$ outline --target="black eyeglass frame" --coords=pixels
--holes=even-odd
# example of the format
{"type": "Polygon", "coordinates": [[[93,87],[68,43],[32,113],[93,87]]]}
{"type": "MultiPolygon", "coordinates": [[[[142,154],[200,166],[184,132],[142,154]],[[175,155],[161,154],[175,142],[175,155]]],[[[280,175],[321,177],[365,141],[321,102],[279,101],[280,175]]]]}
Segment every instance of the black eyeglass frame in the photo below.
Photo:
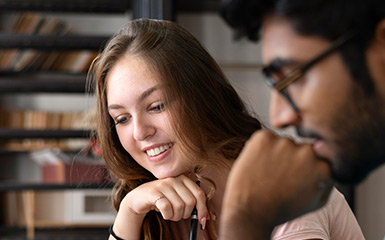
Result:
{"type": "Polygon", "coordinates": [[[268,86],[273,88],[281,93],[297,113],[299,110],[297,106],[289,95],[287,89],[289,85],[302,77],[310,68],[323,59],[332,53],[337,50],[353,38],[358,35],[359,31],[350,31],[333,41],[330,47],[320,54],[311,60],[280,79],[274,79],[274,74],[277,70],[275,66],[270,65],[263,67],[262,72],[265,76],[265,80],[268,86]]]}

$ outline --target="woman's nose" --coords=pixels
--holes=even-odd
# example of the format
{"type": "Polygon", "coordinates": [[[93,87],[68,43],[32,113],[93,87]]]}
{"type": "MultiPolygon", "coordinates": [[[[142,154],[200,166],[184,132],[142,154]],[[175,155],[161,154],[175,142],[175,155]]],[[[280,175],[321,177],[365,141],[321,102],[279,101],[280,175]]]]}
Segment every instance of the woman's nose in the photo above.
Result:
{"type": "Polygon", "coordinates": [[[134,125],[133,136],[135,140],[140,141],[144,140],[150,136],[154,135],[156,131],[155,125],[153,124],[151,120],[146,117],[142,117],[136,116],[138,117],[134,117],[134,125]]]}

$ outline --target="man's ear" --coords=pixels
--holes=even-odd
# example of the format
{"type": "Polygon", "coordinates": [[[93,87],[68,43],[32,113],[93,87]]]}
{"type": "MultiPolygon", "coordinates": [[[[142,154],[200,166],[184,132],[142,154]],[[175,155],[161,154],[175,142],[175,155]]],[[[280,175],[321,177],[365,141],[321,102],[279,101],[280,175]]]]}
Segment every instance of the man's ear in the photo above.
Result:
{"type": "Polygon", "coordinates": [[[371,52],[369,49],[368,53],[373,57],[368,57],[368,64],[372,66],[372,69],[371,74],[373,79],[377,79],[378,88],[380,92],[382,92],[383,96],[385,96],[385,80],[384,82],[385,76],[385,22],[385,18],[378,22],[378,23],[375,30],[374,35],[372,47],[371,52]]]}
{"type": "Polygon", "coordinates": [[[381,45],[381,46],[385,47],[385,19],[382,19],[377,25],[376,27],[374,39],[378,41],[381,45]]]}

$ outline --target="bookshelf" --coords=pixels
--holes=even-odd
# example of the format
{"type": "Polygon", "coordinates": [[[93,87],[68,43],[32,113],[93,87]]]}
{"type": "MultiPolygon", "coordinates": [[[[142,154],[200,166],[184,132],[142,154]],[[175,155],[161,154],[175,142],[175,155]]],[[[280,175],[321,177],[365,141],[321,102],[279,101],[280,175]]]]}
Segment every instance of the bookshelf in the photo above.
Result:
{"type": "MultiPolygon", "coordinates": [[[[14,51],[18,51],[19,58],[28,51],[41,51],[38,55],[32,55],[38,58],[40,53],[48,55],[51,52],[60,52],[61,54],[71,51],[77,51],[92,50],[96,52],[102,48],[110,36],[98,36],[59,34],[52,34],[45,32],[40,36],[37,25],[42,29],[44,24],[48,25],[49,21],[40,17],[39,13],[44,12],[57,13],[80,13],[84,14],[91,13],[95,14],[124,13],[131,7],[131,1],[119,0],[98,0],[94,1],[86,0],[13,0],[9,1],[5,0],[0,3],[0,13],[10,13],[18,14],[18,19],[14,20],[15,30],[11,29],[11,33],[0,33],[0,48],[3,50],[2,55],[5,60],[8,56],[6,50],[14,51]],[[35,26],[25,24],[26,20],[28,22],[35,22],[35,26]],[[24,15],[25,12],[29,13],[24,15]]],[[[78,73],[51,70],[29,69],[19,71],[12,69],[2,69],[0,72],[0,94],[4,96],[12,94],[37,94],[41,93],[52,94],[85,94],[85,80],[86,76],[85,72],[76,72],[78,73]]],[[[0,129],[0,141],[31,139],[85,139],[90,137],[90,129],[23,129],[14,129],[3,126],[0,129]]],[[[31,185],[22,183],[22,186],[34,186],[38,188],[37,184],[31,185]]],[[[11,189],[13,184],[8,184],[5,189],[11,189]]],[[[15,185],[15,189],[21,189],[21,186],[15,185]]],[[[3,181],[0,181],[0,189],[1,187],[3,181]]],[[[60,25],[52,25],[57,28],[60,25]]],[[[64,55],[58,55],[58,59],[64,55]]],[[[7,151],[3,149],[1,154],[7,151]]],[[[14,151],[13,155],[18,155],[14,151]]]]}
{"type": "MultiPolygon", "coordinates": [[[[49,12],[52,16],[56,13],[99,14],[123,14],[131,8],[131,1],[123,0],[29,0],[6,0],[0,2],[0,14],[17,15],[15,26],[19,26],[17,30],[0,34],[0,63],[9,59],[17,59],[12,63],[7,63],[11,68],[0,69],[0,93],[3,101],[7,96],[48,94],[49,95],[62,94],[72,96],[85,94],[85,86],[86,72],[55,68],[49,69],[28,66],[19,70],[15,68],[17,61],[29,54],[32,61],[41,57],[41,63],[53,53],[57,54],[54,61],[63,59],[72,53],[72,57],[84,52],[100,51],[110,36],[86,35],[74,35],[67,29],[63,33],[44,32],[38,29],[37,25],[42,29],[43,24],[55,29],[60,25],[49,26],[47,19],[42,19],[40,13],[49,12]],[[20,27],[27,26],[25,22],[35,22],[34,27],[20,27]]],[[[3,169],[0,173],[0,201],[7,206],[1,212],[0,235],[12,238],[18,236],[16,232],[23,228],[27,239],[38,239],[37,233],[55,227],[65,232],[70,228],[88,228],[89,236],[110,224],[112,210],[107,216],[99,213],[88,213],[85,209],[83,215],[74,216],[80,212],[70,210],[79,206],[74,202],[75,196],[79,204],[93,198],[102,206],[108,204],[107,200],[112,187],[112,182],[81,182],[47,183],[30,176],[24,177],[19,176],[29,175],[33,176],[32,160],[28,149],[8,149],[2,144],[0,152],[0,163],[3,169]],[[38,219],[43,211],[38,207],[43,205],[47,207],[51,204],[51,209],[59,209],[55,204],[58,200],[63,201],[60,208],[67,209],[47,219],[38,219]],[[17,210],[22,209],[17,217],[10,209],[17,210]],[[63,214],[71,216],[57,220],[63,214]],[[19,205],[10,206],[19,201],[19,205]],[[15,201],[9,200],[12,195],[15,201]],[[36,231],[36,227],[43,228],[36,231]],[[10,221],[16,222],[15,226],[10,221]],[[99,218],[98,222],[93,221],[99,218]]],[[[17,129],[3,124],[0,128],[0,143],[4,143],[15,141],[51,141],[86,140],[90,138],[91,129],[85,128],[27,128],[23,126],[17,129]]],[[[86,66],[95,55],[89,54],[86,66]]],[[[2,111],[2,122],[7,114],[2,111]]],[[[106,238],[108,230],[104,230],[106,238]]]]}

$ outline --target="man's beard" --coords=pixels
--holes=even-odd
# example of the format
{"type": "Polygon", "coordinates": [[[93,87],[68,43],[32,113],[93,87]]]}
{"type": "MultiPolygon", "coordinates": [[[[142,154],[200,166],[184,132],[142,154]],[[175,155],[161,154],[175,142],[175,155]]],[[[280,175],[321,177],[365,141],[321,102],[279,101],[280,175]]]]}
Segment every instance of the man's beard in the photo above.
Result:
{"type": "Polygon", "coordinates": [[[358,184],[373,170],[385,162],[385,108],[384,101],[377,92],[370,96],[366,96],[359,86],[354,86],[350,99],[338,112],[338,113],[332,121],[331,130],[332,128],[335,137],[333,144],[335,148],[336,158],[332,165],[332,177],[337,181],[344,184],[358,184]]]}

